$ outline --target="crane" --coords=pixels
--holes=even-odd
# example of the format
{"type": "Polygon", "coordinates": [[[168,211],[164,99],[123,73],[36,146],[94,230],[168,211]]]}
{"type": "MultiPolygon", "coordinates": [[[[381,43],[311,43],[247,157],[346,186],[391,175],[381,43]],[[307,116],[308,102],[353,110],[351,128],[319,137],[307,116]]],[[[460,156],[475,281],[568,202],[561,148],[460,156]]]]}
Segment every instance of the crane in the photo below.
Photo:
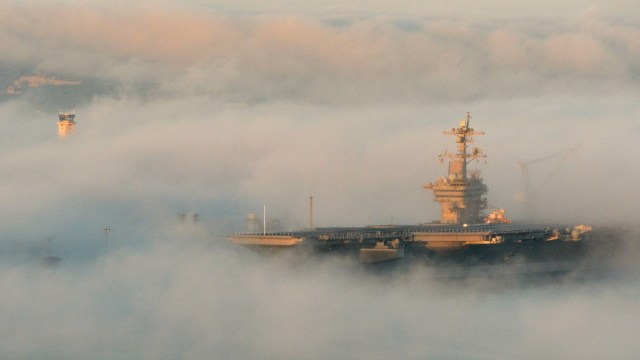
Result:
{"type": "Polygon", "coordinates": [[[535,207],[533,201],[537,194],[539,189],[544,188],[551,180],[564,166],[574,154],[578,151],[582,144],[563,151],[558,152],[528,161],[522,161],[518,162],[519,167],[520,167],[524,185],[524,192],[521,200],[525,205],[526,215],[528,219],[533,219],[535,215],[535,207]],[[529,167],[530,165],[550,160],[558,158],[561,158],[542,180],[540,184],[535,189],[532,185],[529,167]]]}

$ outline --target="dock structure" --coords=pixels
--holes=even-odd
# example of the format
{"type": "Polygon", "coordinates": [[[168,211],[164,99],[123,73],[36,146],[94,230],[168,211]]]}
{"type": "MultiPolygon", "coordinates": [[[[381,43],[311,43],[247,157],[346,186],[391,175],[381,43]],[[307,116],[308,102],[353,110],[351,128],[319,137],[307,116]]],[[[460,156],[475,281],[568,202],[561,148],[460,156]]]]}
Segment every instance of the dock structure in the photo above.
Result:
{"type": "Polygon", "coordinates": [[[573,248],[589,235],[591,227],[583,225],[573,226],[563,226],[515,224],[505,218],[503,209],[496,210],[487,216],[482,213],[487,207],[486,193],[487,189],[478,171],[468,171],[467,167],[470,162],[487,158],[478,147],[469,150],[468,144],[473,143],[473,137],[485,134],[470,127],[471,116],[468,112],[458,127],[443,133],[455,137],[457,152],[440,154],[440,161],[449,160],[447,176],[438,178],[433,182],[425,184],[424,188],[433,191],[434,199],[440,206],[440,220],[429,224],[409,225],[389,225],[358,227],[336,227],[314,228],[311,219],[309,229],[283,233],[256,232],[236,234],[228,237],[229,242],[255,248],[294,248],[309,249],[319,252],[357,252],[362,263],[374,263],[401,259],[405,254],[424,255],[430,258],[452,258],[466,256],[477,258],[506,259],[516,254],[526,255],[532,252],[540,253],[540,249],[561,243],[573,248]]]}

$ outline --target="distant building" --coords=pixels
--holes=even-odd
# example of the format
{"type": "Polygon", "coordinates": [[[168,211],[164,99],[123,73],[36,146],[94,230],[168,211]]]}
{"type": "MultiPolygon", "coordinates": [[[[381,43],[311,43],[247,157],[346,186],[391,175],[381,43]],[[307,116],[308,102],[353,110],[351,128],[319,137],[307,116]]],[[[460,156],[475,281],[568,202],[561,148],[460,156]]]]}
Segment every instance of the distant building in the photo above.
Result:
{"type": "Polygon", "coordinates": [[[200,220],[200,214],[196,213],[180,213],[179,212],[178,217],[179,222],[183,224],[190,223],[197,224],[200,220]]]}
{"type": "Polygon", "coordinates": [[[76,124],[75,119],[75,113],[72,111],[63,111],[65,110],[59,112],[58,131],[59,138],[64,138],[73,132],[76,124]]]}

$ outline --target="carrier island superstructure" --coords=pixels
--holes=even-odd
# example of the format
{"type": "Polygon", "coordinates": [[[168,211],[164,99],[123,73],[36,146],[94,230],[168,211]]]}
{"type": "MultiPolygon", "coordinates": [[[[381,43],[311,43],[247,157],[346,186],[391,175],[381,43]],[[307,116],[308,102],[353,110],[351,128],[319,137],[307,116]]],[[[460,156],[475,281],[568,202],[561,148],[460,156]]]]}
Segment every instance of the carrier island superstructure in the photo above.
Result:
{"type": "Polygon", "coordinates": [[[470,124],[471,117],[468,112],[457,128],[453,128],[443,134],[454,136],[458,151],[439,155],[441,161],[448,161],[448,174],[424,185],[424,188],[433,192],[435,201],[440,205],[440,220],[432,223],[413,225],[390,225],[359,227],[342,227],[314,228],[286,233],[258,232],[236,234],[227,238],[231,243],[258,248],[281,249],[304,249],[325,253],[330,252],[355,253],[363,263],[373,263],[399,259],[408,256],[439,260],[452,259],[468,261],[500,261],[519,255],[526,257],[535,257],[539,260],[551,259],[555,260],[565,254],[567,249],[579,248],[580,244],[588,235],[591,230],[589,226],[558,226],[514,224],[505,217],[503,209],[495,209],[487,216],[482,212],[487,209],[487,188],[478,171],[469,171],[467,167],[471,161],[483,161],[486,157],[482,150],[476,147],[470,148],[475,136],[485,134],[472,128],[470,124]]]}

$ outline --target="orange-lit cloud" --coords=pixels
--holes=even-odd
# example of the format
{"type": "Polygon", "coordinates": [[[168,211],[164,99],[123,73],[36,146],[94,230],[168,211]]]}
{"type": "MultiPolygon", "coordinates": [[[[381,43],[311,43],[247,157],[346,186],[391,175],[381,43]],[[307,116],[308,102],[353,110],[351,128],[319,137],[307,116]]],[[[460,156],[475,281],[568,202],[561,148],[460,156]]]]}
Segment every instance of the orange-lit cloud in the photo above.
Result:
{"type": "Polygon", "coordinates": [[[0,14],[0,38],[4,38],[7,50],[2,55],[3,61],[27,63],[42,71],[158,84],[164,91],[218,93],[222,89],[241,94],[250,100],[272,96],[297,98],[312,101],[338,101],[344,99],[367,101],[393,97],[408,99],[441,99],[465,98],[509,93],[513,82],[529,82],[529,92],[541,91],[554,82],[610,81],[633,86],[631,79],[640,72],[638,62],[640,28],[632,23],[618,24],[599,14],[572,18],[547,28],[543,20],[517,24],[505,20],[482,23],[478,20],[444,19],[417,19],[408,30],[385,18],[352,19],[341,25],[302,15],[268,15],[242,16],[145,5],[111,8],[95,5],[30,6],[13,4],[4,6],[0,14]]]}

